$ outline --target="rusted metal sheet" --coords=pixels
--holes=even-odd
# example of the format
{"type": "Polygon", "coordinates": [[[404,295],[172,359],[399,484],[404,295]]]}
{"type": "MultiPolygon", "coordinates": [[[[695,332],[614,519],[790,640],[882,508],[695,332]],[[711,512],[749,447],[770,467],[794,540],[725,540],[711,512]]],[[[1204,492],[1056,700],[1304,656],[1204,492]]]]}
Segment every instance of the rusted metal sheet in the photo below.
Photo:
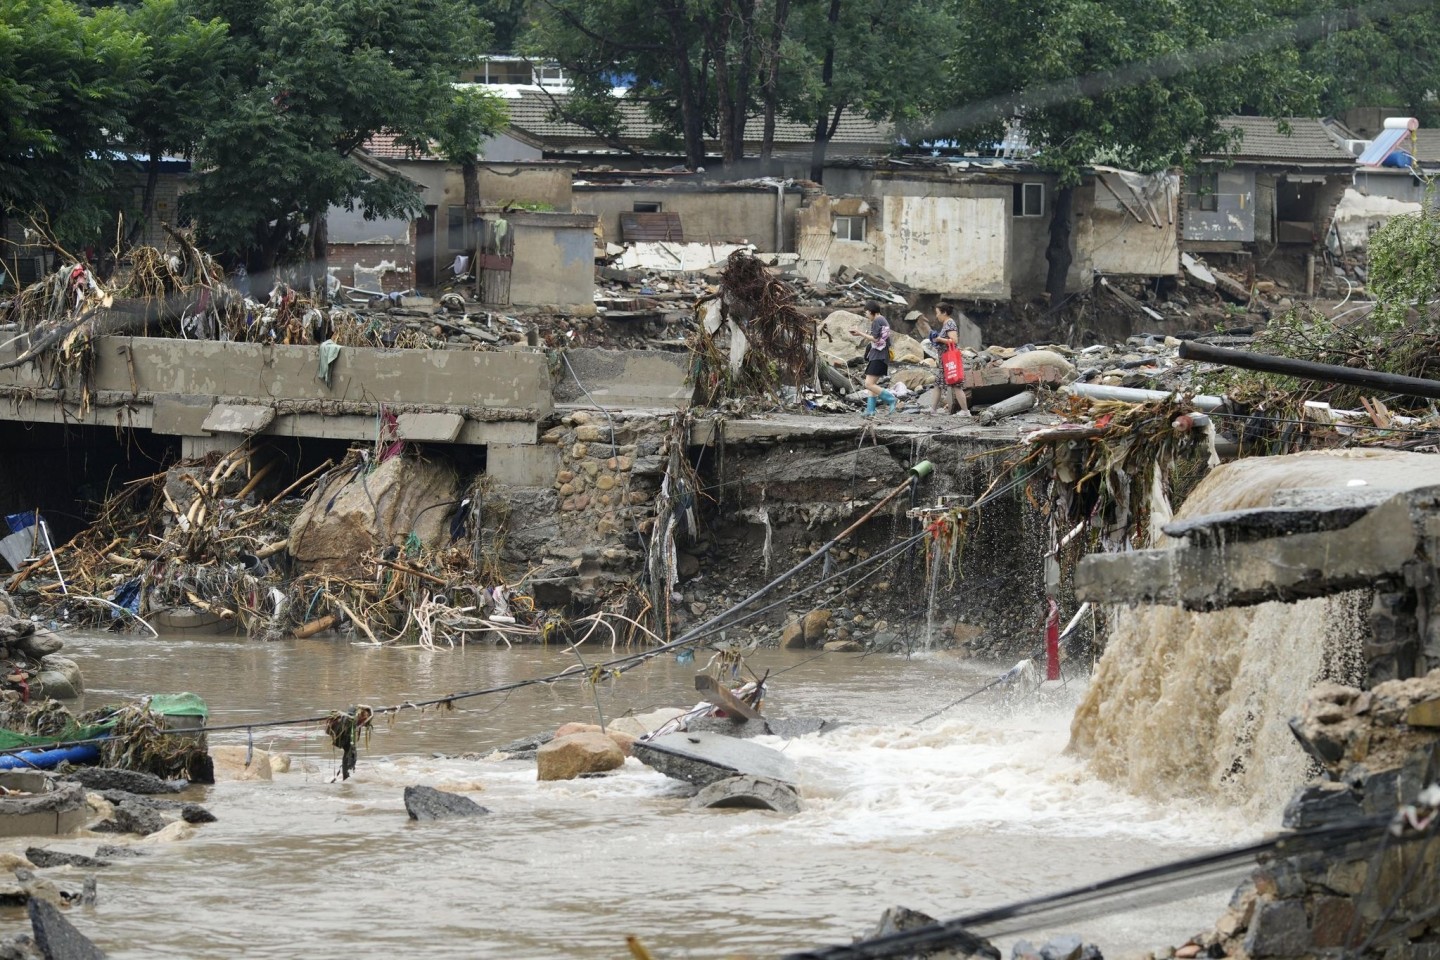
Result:
{"type": "Polygon", "coordinates": [[[657,212],[653,213],[620,213],[621,238],[625,241],[654,242],[661,241],[684,242],[684,235],[680,215],[675,212],[657,212]]]}
{"type": "Polygon", "coordinates": [[[477,268],[485,270],[512,271],[514,263],[514,257],[492,254],[480,254],[477,258],[477,268]]]}

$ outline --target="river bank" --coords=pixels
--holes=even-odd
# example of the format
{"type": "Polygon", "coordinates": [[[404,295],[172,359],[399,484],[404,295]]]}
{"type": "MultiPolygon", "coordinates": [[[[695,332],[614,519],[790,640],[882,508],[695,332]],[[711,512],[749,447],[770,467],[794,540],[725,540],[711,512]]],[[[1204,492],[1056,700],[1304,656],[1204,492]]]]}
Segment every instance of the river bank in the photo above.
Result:
{"type": "MultiPolygon", "coordinates": [[[[70,917],[115,956],[348,957],[386,952],[435,957],[615,957],[631,932],[663,956],[764,955],[849,939],[870,927],[886,907],[902,904],[945,916],[1146,866],[1274,826],[1201,803],[1148,801],[1094,779],[1081,761],[1064,755],[1078,683],[1056,701],[961,707],[917,730],[909,724],[976,685],[998,667],[943,655],[852,657],[777,650],[756,652],[751,664],[777,674],[767,713],[849,720],[848,730],[790,742],[787,752],[802,768],[807,811],[790,819],[755,811],[687,811],[682,787],[632,760],[613,777],[537,784],[533,762],[483,759],[497,744],[575,718],[593,718],[594,702],[580,683],[527,689],[452,712],[403,715],[377,727],[354,778],[331,785],[338,758],[322,733],[309,727],[276,737],[256,731],[255,746],[290,753],[294,765],[271,782],[217,783],[203,799],[220,820],[183,844],[141,844],[149,856],[108,867],[97,907],[70,917]],[[405,817],[400,792],[414,782],[464,792],[494,812],[479,820],[415,825],[405,817]]],[[[193,688],[210,702],[214,725],[297,715],[363,698],[378,704],[553,672],[570,658],[557,649],[475,647],[441,654],[317,641],[270,644],[100,636],[71,635],[95,701],[139,689],[193,688]]],[[[1179,943],[1214,917],[1230,893],[1222,883],[1206,898],[1084,922],[1086,938],[1114,948],[1179,943]]],[[[599,689],[607,714],[694,701],[693,666],[665,658],[599,689]]],[[[215,743],[246,744],[244,731],[211,735],[215,743]]]]}

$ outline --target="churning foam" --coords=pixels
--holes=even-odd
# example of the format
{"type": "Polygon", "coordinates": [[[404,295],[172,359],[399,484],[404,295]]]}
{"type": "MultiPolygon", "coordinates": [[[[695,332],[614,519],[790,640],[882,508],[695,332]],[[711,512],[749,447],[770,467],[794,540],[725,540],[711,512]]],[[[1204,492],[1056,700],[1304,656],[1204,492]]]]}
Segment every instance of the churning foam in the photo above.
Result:
{"type": "MultiPolygon", "coordinates": [[[[1246,811],[1268,829],[1278,826],[1278,814],[1296,786],[1306,779],[1309,762],[1287,727],[1311,686],[1321,678],[1356,684],[1364,678],[1360,644],[1367,628],[1368,592],[1358,591],[1325,598],[1204,613],[1154,606],[1116,610],[1109,639],[1088,692],[1074,714],[1070,750],[1087,758],[1095,773],[1140,794],[1161,798],[1209,798],[1246,811]]],[[[1401,490],[1440,482],[1440,459],[1425,455],[1376,450],[1350,450],[1242,460],[1217,468],[1197,487],[1178,515],[1190,517],[1272,504],[1276,490],[1365,486],[1375,490],[1401,490]]]]}

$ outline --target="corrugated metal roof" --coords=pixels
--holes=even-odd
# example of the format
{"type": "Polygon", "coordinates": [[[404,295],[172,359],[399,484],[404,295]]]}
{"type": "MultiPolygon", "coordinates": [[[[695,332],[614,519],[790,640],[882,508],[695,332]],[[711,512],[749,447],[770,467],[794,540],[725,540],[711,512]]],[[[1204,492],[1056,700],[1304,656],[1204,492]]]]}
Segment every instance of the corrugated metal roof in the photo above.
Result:
{"type": "MultiPolygon", "coordinates": [[[[544,141],[548,147],[569,146],[604,147],[604,142],[593,132],[575,124],[548,119],[556,103],[563,104],[567,95],[535,89],[512,89],[506,92],[511,125],[544,141]]],[[[839,145],[887,147],[894,141],[892,126],[847,113],[843,115],[831,143],[839,145]]],[[[622,141],[641,148],[655,136],[668,132],[653,120],[645,102],[618,97],[622,141]]],[[[813,142],[813,127],[782,118],[776,118],[775,144],[796,144],[813,142]]],[[[747,122],[745,136],[748,143],[759,143],[763,136],[763,117],[752,117],[747,122]]]]}
{"type": "Polygon", "coordinates": [[[1350,166],[1356,161],[1329,133],[1318,118],[1293,117],[1286,118],[1248,117],[1231,116],[1221,121],[1219,126],[1225,131],[1239,130],[1243,137],[1228,154],[1213,154],[1235,160],[1277,163],[1328,163],[1350,166]],[[1287,136],[1278,126],[1283,122],[1290,128],[1287,136]]]}

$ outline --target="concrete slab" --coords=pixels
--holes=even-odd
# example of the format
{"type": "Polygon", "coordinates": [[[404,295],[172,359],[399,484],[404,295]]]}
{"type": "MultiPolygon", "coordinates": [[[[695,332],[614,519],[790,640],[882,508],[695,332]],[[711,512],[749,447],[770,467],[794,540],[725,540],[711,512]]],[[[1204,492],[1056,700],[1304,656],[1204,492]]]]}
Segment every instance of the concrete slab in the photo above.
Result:
{"type": "Polygon", "coordinates": [[[239,434],[249,436],[261,432],[275,419],[275,411],[273,407],[247,404],[218,404],[212,408],[201,424],[203,430],[212,433],[239,434]]]}
{"type": "Polygon", "coordinates": [[[215,402],[213,397],[191,395],[156,396],[153,402],[151,428],[154,432],[172,435],[200,436],[206,433],[203,425],[215,402]]]}
{"type": "Polygon", "coordinates": [[[1326,530],[1242,542],[1086,556],[1075,570],[1075,596],[1082,601],[1137,603],[1177,603],[1191,610],[1212,610],[1276,600],[1290,601],[1374,585],[1380,579],[1398,577],[1430,536],[1426,518],[1440,501],[1440,487],[1428,487],[1397,494],[1343,529],[1343,533],[1326,530]]]}
{"type": "Polygon", "coordinates": [[[798,770],[790,759],[780,752],[749,741],[713,733],[672,733],[649,741],[637,741],[632,748],[633,756],[668,776],[703,787],[734,776],[747,775],[793,784],[798,777],[798,770]]]}
{"type": "Polygon", "coordinates": [[[456,440],[464,423],[464,417],[458,414],[448,413],[403,413],[397,417],[397,428],[399,436],[404,440],[424,442],[440,442],[449,443],[456,440]]]}

